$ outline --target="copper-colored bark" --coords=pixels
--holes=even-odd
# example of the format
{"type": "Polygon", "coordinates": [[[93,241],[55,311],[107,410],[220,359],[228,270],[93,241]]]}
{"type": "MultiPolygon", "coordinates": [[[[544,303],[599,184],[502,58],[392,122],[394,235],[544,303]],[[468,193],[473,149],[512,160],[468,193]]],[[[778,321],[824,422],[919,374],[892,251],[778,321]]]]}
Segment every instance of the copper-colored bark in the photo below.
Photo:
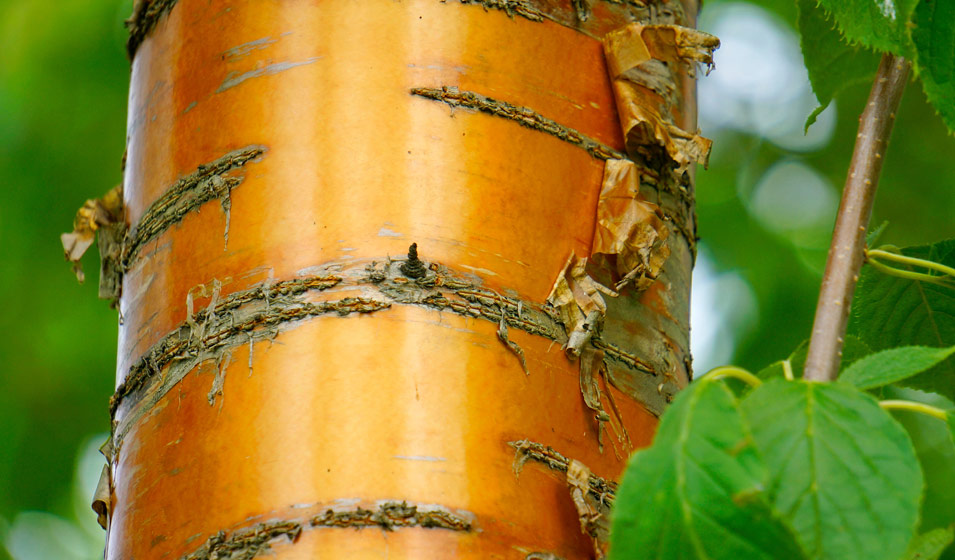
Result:
{"type": "MultiPolygon", "coordinates": [[[[571,2],[530,2],[555,16],[539,20],[458,2],[178,0],[145,36],[133,59],[125,182],[126,219],[133,227],[178,178],[245,146],[261,146],[263,153],[211,182],[237,177],[228,195],[200,205],[143,247],[123,275],[117,386],[151,348],[180,327],[201,338],[194,315],[240,291],[294,279],[322,266],[332,271],[404,257],[414,242],[423,263],[507,297],[543,304],[569,255],[590,256],[605,163],[577,145],[499,116],[461,108],[411,94],[413,88],[455,87],[534,111],[614,151],[625,149],[599,35],[627,23],[618,6],[596,1],[584,32],[566,24],[571,2]]],[[[670,220],[669,254],[659,279],[642,293],[630,288],[609,303],[602,342],[637,354],[644,370],[611,365],[613,422],[620,416],[633,446],[605,427],[599,450],[598,423],[580,395],[580,363],[570,360],[555,341],[510,325],[506,337],[523,351],[528,375],[494,321],[405,301],[365,314],[319,314],[284,325],[273,340],[258,339],[224,349],[162,393],[154,392],[176,362],[150,370],[146,385],[117,399],[111,469],[112,497],[107,558],[182,558],[262,522],[291,521],[301,528],[267,542],[277,558],[521,558],[537,550],[569,559],[593,556],[591,537],[584,535],[564,473],[530,461],[518,478],[512,469],[516,451],[507,443],[526,439],[552,447],[606,480],[620,475],[628,452],[650,443],[657,417],[641,403],[641,391],[662,403],[688,380],[687,304],[692,253],[692,188],[666,168],[645,171],[647,195],[670,220]],[[437,508],[468,520],[470,530],[408,526],[389,531],[366,525],[382,502],[437,508]],[[366,528],[357,530],[308,522],[314,517],[360,507],[366,528]],[[130,413],[150,393],[156,397],[139,417],[130,413]]],[[[349,297],[383,297],[374,279],[309,291],[308,301],[327,302],[349,297]]],[[[683,71],[670,120],[692,131],[692,82],[683,71]]],[[[592,273],[620,280],[611,264],[592,273]]],[[[502,311],[515,321],[521,308],[502,311]]]]}

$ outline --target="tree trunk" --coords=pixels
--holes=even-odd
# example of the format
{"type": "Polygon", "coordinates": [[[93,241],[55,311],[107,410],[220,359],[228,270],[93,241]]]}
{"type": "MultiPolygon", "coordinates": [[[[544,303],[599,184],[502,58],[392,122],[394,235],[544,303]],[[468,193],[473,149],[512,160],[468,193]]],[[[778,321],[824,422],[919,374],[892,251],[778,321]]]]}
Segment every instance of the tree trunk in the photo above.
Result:
{"type": "Polygon", "coordinates": [[[320,0],[140,0],[130,22],[132,69],[122,212],[100,200],[82,212],[67,251],[99,227],[105,297],[118,297],[120,316],[117,391],[111,402],[113,426],[104,499],[95,505],[108,519],[107,558],[250,558],[267,550],[278,558],[588,558],[605,552],[606,511],[629,452],[648,444],[665,404],[690,378],[688,344],[689,282],[695,244],[691,164],[705,161],[709,142],[695,135],[693,64],[709,61],[713,40],[693,31],[695,3],[629,0],[320,0]]]}

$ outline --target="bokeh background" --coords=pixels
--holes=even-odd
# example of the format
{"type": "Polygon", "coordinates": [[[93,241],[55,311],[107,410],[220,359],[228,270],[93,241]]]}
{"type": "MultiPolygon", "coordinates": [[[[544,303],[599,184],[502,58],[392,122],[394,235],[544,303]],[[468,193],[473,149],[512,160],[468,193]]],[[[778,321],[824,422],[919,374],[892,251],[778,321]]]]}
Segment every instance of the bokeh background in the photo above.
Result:
{"type": "MultiPolygon", "coordinates": [[[[0,556],[24,560],[84,560],[102,557],[103,535],[88,505],[103,462],[97,450],[108,430],[107,401],[113,389],[117,315],[96,297],[98,261],[92,254],[84,262],[88,283],[78,286],[62,256],[59,234],[70,229],[75,210],[88,198],[99,196],[121,180],[129,67],[125,54],[123,21],[131,11],[132,0],[0,0],[0,334],[0,556]]],[[[699,81],[701,129],[716,142],[709,170],[698,174],[697,191],[701,245],[694,281],[693,342],[697,373],[729,361],[754,370],[788,355],[809,333],[826,249],[867,86],[861,84],[824,112],[808,134],[803,133],[804,120],[816,105],[801,59],[793,0],[748,2],[707,0],[699,24],[722,39],[715,72],[699,81]]],[[[927,104],[918,84],[907,89],[887,157],[873,223],[890,222],[882,241],[904,246],[955,237],[955,142],[927,104]]],[[[932,524],[946,524],[955,518],[955,485],[950,482],[928,499],[932,524]]],[[[927,428],[919,451],[945,473],[955,454],[927,428]]],[[[917,428],[921,420],[905,419],[917,428]]]]}

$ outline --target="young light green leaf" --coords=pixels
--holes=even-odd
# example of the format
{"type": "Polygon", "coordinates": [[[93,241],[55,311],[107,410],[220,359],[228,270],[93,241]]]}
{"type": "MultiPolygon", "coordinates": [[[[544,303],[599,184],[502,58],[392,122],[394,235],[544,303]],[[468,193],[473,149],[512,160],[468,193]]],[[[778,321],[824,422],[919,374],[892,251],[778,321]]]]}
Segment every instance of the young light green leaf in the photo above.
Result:
{"type": "Polygon", "coordinates": [[[923,84],[923,88],[929,100],[941,116],[950,132],[955,133],[955,0],[923,0],[917,5],[913,19],[914,25],[911,32],[916,54],[916,65],[923,84]]]}
{"type": "Polygon", "coordinates": [[[815,122],[816,118],[842,90],[859,83],[871,83],[879,63],[879,54],[858,45],[849,46],[842,38],[833,21],[827,18],[822,8],[818,7],[815,0],[797,0],[798,24],[802,52],[812,88],[820,105],[808,118],[805,125],[806,130],[815,122]]]}
{"type": "MultiPolygon", "coordinates": [[[[912,346],[947,347],[955,345],[955,288],[883,274],[869,266],[865,266],[860,274],[847,331],[859,337],[875,350],[882,350],[900,346],[912,346]]],[[[938,393],[950,399],[955,398],[955,357],[950,357],[937,366],[900,382],[904,386],[938,393]]],[[[930,245],[903,249],[902,254],[929,260],[955,267],[955,239],[930,245]]]]}
{"type": "Polygon", "coordinates": [[[907,27],[918,0],[820,0],[819,4],[833,16],[837,26],[847,40],[852,43],[858,43],[880,52],[890,52],[902,56],[909,56],[913,49],[907,27]]]}
{"type": "Polygon", "coordinates": [[[889,221],[884,221],[876,227],[870,227],[866,235],[866,245],[869,247],[873,247],[889,225],[889,221]]]}
{"type": "Polygon", "coordinates": [[[900,381],[922,372],[940,363],[950,356],[955,353],[955,346],[947,348],[934,348],[919,346],[905,346],[882,351],[870,355],[858,360],[840,374],[839,380],[863,390],[879,387],[900,381]]]}
{"type": "MultiPolygon", "coordinates": [[[[871,348],[859,338],[848,334],[844,340],[840,368],[841,372],[860,359],[872,352],[871,348]]],[[[796,348],[788,358],[795,378],[801,378],[807,356],[809,340],[805,340],[796,348]]],[[[762,380],[784,376],[783,361],[778,361],[759,371],[756,376],[762,380]]]]}
{"type": "Polygon", "coordinates": [[[903,557],[903,560],[937,560],[945,550],[955,539],[955,530],[951,526],[946,528],[938,528],[917,536],[910,544],[908,549],[903,557]]]}
{"type": "MultiPolygon", "coordinates": [[[[757,372],[756,376],[760,379],[764,381],[777,378],[784,378],[784,368],[783,364],[784,360],[780,360],[769,365],[757,372]]],[[[795,376],[795,369],[794,374],[795,376]]]]}
{"type": "Polygon", "coordinates": [[[740,414],[736,399],[722,383],[704,379],[693,383],[679,394],[661,420],[653,445],[632,457],[617,494],[612,521],[610,558],[619,560],[633,558],[735,560],[741,558],[759,560],[804,558],[791,532],[771,511],[762,490],[766,472],[740,414]]]}
{"type": "Polygon", "coordinates": [[[923,479],[912,444],[903,428],[881,409],[872,397],[843,384],[772,380],[753,391],[742,402],[742,410],[751,427],[759,451],[766,463],[770,476],[768,489],[772,505],[796,531],[797,539],[811,558],[839,560],[896,560],[903,554],[916,529],[923,479]]]}

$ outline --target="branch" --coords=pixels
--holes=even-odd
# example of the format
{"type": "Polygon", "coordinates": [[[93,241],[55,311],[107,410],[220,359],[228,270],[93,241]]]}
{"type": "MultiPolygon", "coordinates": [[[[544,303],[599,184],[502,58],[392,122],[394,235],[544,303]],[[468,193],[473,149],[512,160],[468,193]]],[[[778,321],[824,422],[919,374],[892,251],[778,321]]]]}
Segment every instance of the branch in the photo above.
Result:
{"type": "Polygon", "coordinates": [[[804,374],[805,379],[817,381],[830,381],[837,378],[850,306],[863,259],[866,232],[885,151],[911,65],[904,58],[886,53],[882,58],[865,108],[860,118],[859,130],[833,234],[817,307],[804,374]]]}

